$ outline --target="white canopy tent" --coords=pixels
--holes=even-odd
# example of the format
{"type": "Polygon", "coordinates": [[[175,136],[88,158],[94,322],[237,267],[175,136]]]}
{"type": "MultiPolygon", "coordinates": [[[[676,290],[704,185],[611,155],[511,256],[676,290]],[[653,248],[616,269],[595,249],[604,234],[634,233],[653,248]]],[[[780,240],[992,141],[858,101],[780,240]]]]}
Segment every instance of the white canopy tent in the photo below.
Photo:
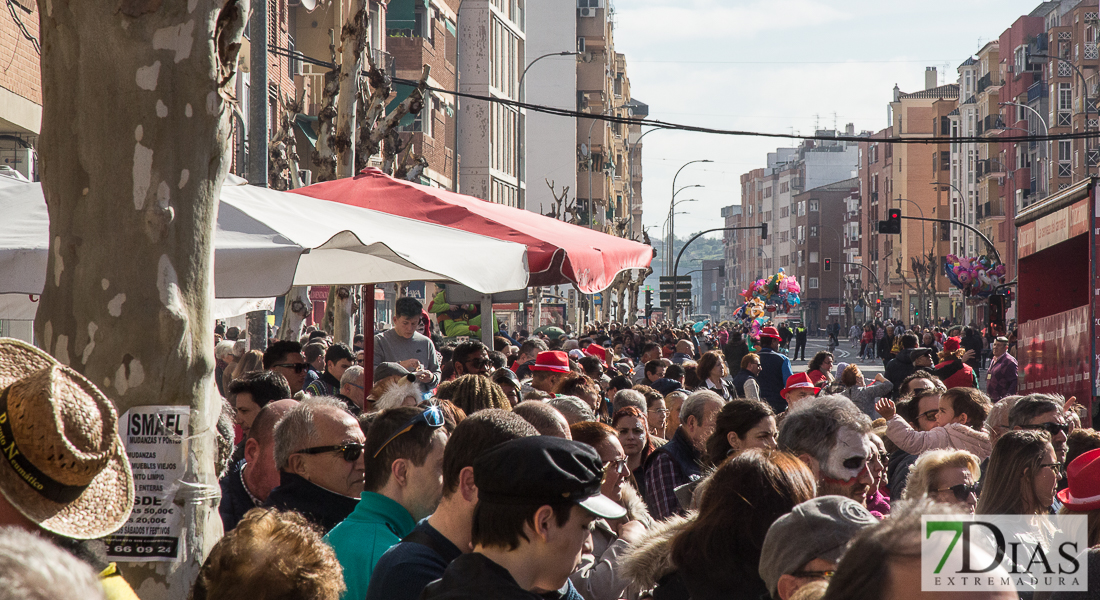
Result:
{"type": "MultiPolygon", "coordinates": [[[[215,311],[220,317],[233,310],[257,310],[259,300],[285,294],[292,285],[320,285],[378,283],[401,281],[453,281],[486,294],[526,288],[528,280],[527,246],[348,205],[250,186],[240,178],[230,176],[223,186],[215,240],[215,311]]],[[[45,285],[49,242],[47,209],[40,184],[19,182],[0,177],[0,298],[0,319],[30,319],[36,308],[33,295],[41,293],[45,285]]]]}

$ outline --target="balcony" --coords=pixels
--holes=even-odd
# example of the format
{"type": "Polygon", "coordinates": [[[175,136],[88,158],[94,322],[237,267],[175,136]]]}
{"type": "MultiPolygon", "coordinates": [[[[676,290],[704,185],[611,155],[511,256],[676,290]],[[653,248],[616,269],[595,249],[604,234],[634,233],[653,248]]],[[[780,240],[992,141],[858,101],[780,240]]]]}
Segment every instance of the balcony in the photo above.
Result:
{"type": "Polygon", "coordinates": [[[999,160],[987,158],[978,160],[976,167],[976,173],[979,178],[986,177],[1005,177],[1006,170],[999,160]]]}
{"type": "Polygon", "coordinates": [[[1027,90],[1027,104],[1030,105],[1049,95],[1048,88],[1041,79],[1037,79],[1027,90]]]}
{"type": "Polygon", "coordinates": [[[977,85],[977,93],[981,93],[992,85],[992,78],[991,73],[987,73],[978,80],[977,85]]]}

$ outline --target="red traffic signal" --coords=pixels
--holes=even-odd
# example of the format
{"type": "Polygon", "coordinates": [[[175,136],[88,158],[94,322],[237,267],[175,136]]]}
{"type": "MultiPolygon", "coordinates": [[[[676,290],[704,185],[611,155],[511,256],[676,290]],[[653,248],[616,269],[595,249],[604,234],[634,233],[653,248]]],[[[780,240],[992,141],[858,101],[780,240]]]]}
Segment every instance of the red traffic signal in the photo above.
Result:
{"type": "Polygon", "coordinates": [[[901,234],[901,209],[888,209],[888,219],[885,221],[878,221],[878,232],[881,234],[901,234]]]}
{"type": "Polygon", "coordinates": [[[824,261],[824,271],[831,271],[831,258],[825,258],[824,261]]]}

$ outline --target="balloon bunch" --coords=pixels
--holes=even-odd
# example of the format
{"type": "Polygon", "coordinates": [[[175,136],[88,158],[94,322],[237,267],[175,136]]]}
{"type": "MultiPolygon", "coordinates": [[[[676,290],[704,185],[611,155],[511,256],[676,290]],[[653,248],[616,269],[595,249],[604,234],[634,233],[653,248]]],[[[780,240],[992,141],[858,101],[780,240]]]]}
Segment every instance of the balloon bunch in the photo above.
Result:
{"type": "Polygon", "coordinates": [[[800,305],[800,294],[801,290],[796,278],[785,274],[782,268],[777,273],[765,279],[760,279],[751,283],[747,289],[742,291],[741,295],[749,304],[754,300],[759,300],[761,304],[772,305],[787,311],[792,306],[800,305]]]}
{"type": "Polygon", "coordinates": [[[752,298],[733,313],[735,318],[743,320],[761,318],[765,316],[765,306],[763,301],[758,298],[752,298]]]}
{"type": "Polygon", "coordinates": [[[986,297],[992,294],[999,286],[1003,285],[1006,270],[1004,265],[985,256],[971,258],[948,255],[944,257],[944,268],[945,274],[952,284],[963,291],[966,296],[986,297]]]}

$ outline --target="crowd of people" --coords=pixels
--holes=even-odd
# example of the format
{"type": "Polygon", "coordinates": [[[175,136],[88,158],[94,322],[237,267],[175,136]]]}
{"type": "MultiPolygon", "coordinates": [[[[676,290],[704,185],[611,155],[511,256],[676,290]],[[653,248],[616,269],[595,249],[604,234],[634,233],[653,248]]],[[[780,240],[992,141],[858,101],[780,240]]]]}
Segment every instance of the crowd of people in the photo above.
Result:
{"type": "MultiPolygon", "coordinates": [[[[950,513],[1035,515],[1062,512],[1088,515],[1090,549],[1081,562],[1100,569],[1100,434],[1083,424],[1084,406],[1052,394],[1016,395],[1016,365],[1007,336],[973,347],[976,328],[909,330],[895,323],[867,325],[851,342],[874,346],[886,372],[866,380],[858,362],[844,364],[831,351],[816,352],[805,366],[792,363],[788,345],[805,352],[805,330],[765,326],[755,335],[738,323],[692,327],[599,323],[550,335],[500,330],[491,348],[476,340],[449,342],[437,336],[419,301],[400,298],[392,327],[373,339],[373,379],[364,383],[365,339],[335,344],[324,331],[310,330],[299,340],[273,341],[264,352],[245,351],[236,331],[218,329],[216,379],[237,432],[224,451],[219,511],[225,532],[203,564],[190,595],[194,598],[439,599],[734,599],[900,598],[918,595],[921,515],[950,513]]],[[[56,585],[123,599],[119,567],[89,560],[78,541],[110,534],[129,513],[80,503],[127,495],[117,475],[102,476],[119,457],[114,409],[90,382],[27,345],[0,340],[0,424],[0,437],[25,447],[22,467],[46,480],[58,467],[32,447],[41,430],[77,448],[75,461],[97,449],[103,454],[47,501],[9,468],[0,465],[0,541],[0,565],[0,586],[32,586],[50,574],[19,575],[39,569],[67,570],[56,585]],[[72,483],[102,487],[94,500],[71,496],[72,483]],[[71,423],[99,427],[109,442],[80,434],[71,423]]],[[[967,597],[1016,598],[1017,591],[992,590],[967,597]]],[[[1059,592],[1053,598],[1091,597],[1059,592]]]]}

